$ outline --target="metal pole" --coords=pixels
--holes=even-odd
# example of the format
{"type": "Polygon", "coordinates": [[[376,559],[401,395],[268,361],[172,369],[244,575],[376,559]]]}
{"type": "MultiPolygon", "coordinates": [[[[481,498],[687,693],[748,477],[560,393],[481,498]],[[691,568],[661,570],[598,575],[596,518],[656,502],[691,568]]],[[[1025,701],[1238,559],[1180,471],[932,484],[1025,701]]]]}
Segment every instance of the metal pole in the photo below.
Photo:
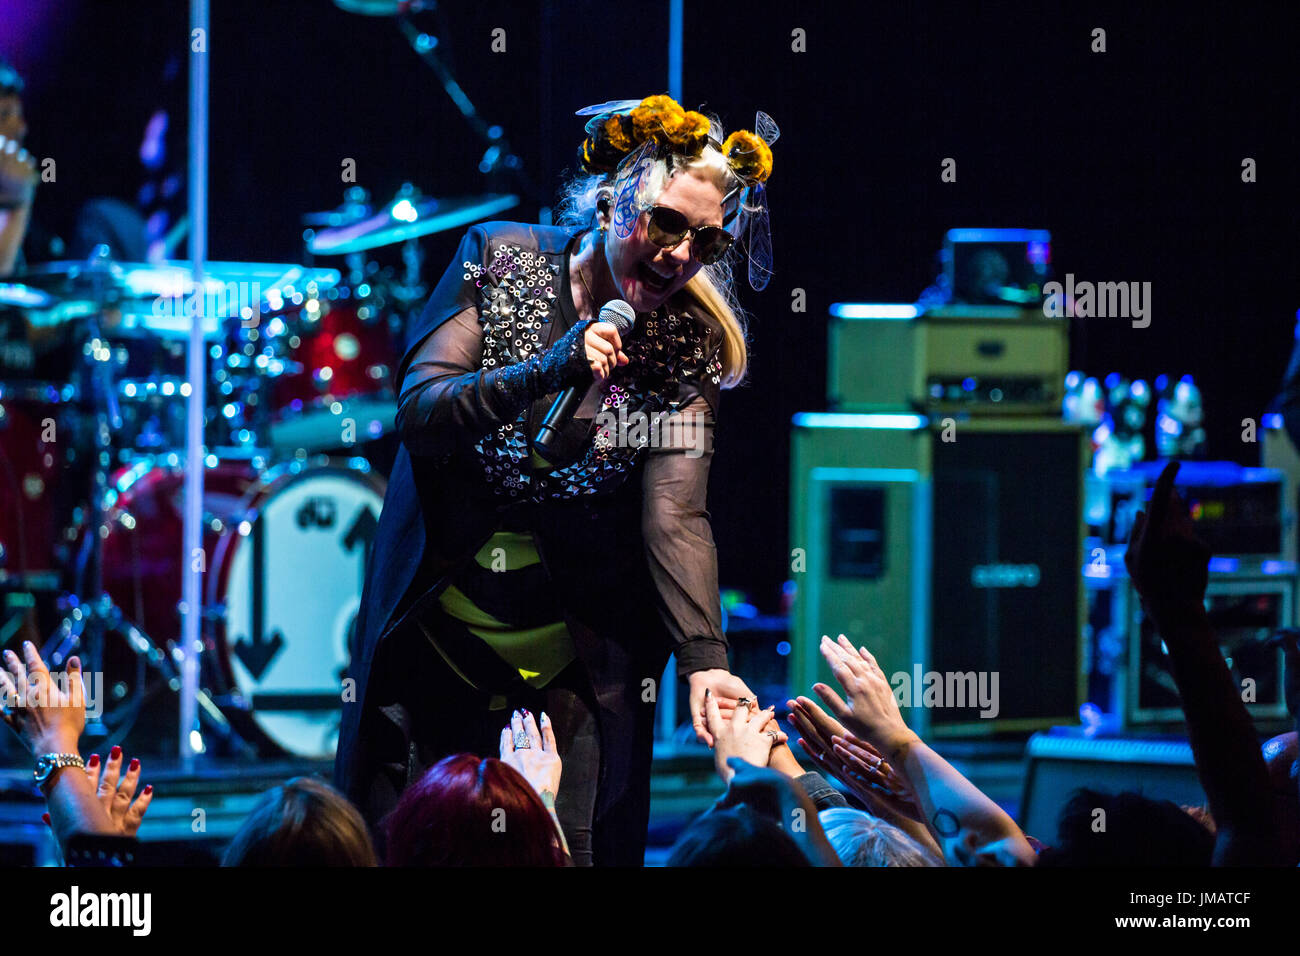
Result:
{"type": "Polygon", "coordinates": [[[680,102],[682,94],[683,45],[683,0],[669,0],[668,82],[669,95],[675,100],[680,102]]]}
{"type": "MultiPolygon", "coordinates": [[[[671,756],[676,750],[671,745],[676,728],[678,685],[675,656],[671,656],[661,678],[656,719],[658,726],[658,734],[665,754],[671,756]]],[[[683,0],[669,0],[668,51],[668,93],[674,100],[681,101],[682,80],[683,0]]]]}
{"type": "Polygon", "coordinates": [[[201,650],[202,578],[207,559],[202,550],[202,508],[205,452],[203,432],[206,384],[204,326],[206,297],[204,283],[207,231],[208,113],[209,81],[208,58],[209,26],[209,0],[190,0],[188,207],[190,222],[190,251],[193,275],[193,303],[187,360],[190,390],[187,406],[186,472],[184,504],[182,571],[184,575],[182,633],[179,651],[182,682],[180,701],[179,756],[183,771],[193,772],[195,755],[202,746],[197,724],[198,656],[201,650]]]}

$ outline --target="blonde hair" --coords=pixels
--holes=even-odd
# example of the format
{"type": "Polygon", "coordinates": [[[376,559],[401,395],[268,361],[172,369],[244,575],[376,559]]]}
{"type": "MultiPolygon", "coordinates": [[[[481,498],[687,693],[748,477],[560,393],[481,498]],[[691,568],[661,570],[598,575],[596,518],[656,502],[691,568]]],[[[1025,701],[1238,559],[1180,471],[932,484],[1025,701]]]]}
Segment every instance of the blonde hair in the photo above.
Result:
{"type": "Polygon", "coordinates": [[[935,867],[943,864],[930,852],[906,832],[868,813],[850,807],[833,807],[821,811],[818,816],[828,841],[844,865],[860,867],[935,867]]]}
{"type": "MultiPolygon", "coordinates": [[[[737,256],[736,243],[719,263],[701,267],[683,288],[693,301],[720,326],[723,332],[721,386],[725,389],[734,388],[745,380],[748,362],[748,318],[736,297],[733,269],[737,256]]],[[[571,178],[562,189],[555,220],[558,225],[594,228],[598,203],[603,197],[613,205],[630,172],[626,167],[622,173],[596,174],[579,173],[571,178]]],[[[635,200],[641,203],[654,203],[673,175],[689,171],[710,180],[725,196],[737,183],[722,153],[712,146],[706,146],[700,156],[691,158],[674,157],[675,169],[670,171],[667,158],[656,158],[635,200]]]]}

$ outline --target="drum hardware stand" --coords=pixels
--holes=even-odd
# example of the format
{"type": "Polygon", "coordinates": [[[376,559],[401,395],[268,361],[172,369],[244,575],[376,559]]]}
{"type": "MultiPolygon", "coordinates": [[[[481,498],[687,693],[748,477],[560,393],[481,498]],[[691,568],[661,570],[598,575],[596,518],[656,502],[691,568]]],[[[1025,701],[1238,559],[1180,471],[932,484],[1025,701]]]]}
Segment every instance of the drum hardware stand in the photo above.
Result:
{"type": "Polygon", "coordinates": [[[439,44],[438,39],[422,31],[412,22],[411,14],[419,9],[418,3],[400,9],[395,19],[399,28],[418,57],[434,71],[445,91],[472,130],[487,146],[478,168],[487,175],[489,181],[498,180],[504,175],[512,175],[539,207],[546,207],[550,201],[543,190],[538,187],[524,171],[522,161],[513,151],[500,125],[487,123],[455,79],[451,71],[435,51],[439,44]]]}
{"type": "MultiPolygon", "coordinates": [[[[42,649],[42,658],[59,666],[74,652],[84,652],[83,671],[103,673],[105,634],[117,632],[126,638],[129,649],[163,676],[172,692],[178,691],[179,673],[169,656],[149,636],[129,622],[103,587],[103,530],[107,509],[112,446],[111,435],[123,428],[110,361],[100,354],[110,350],[102,336],[99,317],[112,306],[103,281],[111,266],[107,246],[100,245],[87,263],[97,310],[88,319],[89,340],[81,353],[95,419],[94,457],[86,542],[78,559],[77,578],[78,593],[65,596],[66,614],[57,629],[42,649]]],[[[205,692],[199,691],[199,705],[222,738],[227,740],[234,734],[227,720],[205,692]]],[[[85,733],[92,737],[107,737],[110,730],[99,716],[87,722],[85,733]]]]}

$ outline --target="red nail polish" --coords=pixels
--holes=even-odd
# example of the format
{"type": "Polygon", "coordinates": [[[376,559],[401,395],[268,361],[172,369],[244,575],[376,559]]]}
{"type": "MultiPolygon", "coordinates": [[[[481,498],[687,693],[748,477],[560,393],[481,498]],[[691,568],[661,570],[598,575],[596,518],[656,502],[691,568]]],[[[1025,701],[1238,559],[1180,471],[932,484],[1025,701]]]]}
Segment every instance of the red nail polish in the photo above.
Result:
{"type": "Polygon", "coordinates": [[[52,826],[50,814],[46,812],[42,814],[42,819],[45,824],[49,826],[52,826]]]}
{"type": "Polygon", "coordinates": [[[110,759],[120,759],[122,752],[120,746],[114,745],[110,752],[110,759]]]}
{"type": "Polygon", "coordinates": [[[138,771],[140,767],[140,763],[138,759],[133,758],[129,765],[129,771],[132,772],[138,771]]]}
{"type": "Polygon", "coordinates": [[[153,789],[152,783],[145,787],[143,792],[147,795],[152,793],[153,789]]]}
{"type": "Polygon", "coordinates": [[[100,759],[99,754],[92,754],[92,755],[88,762],[88,766],[93,768],[99,765],[100,759]]]}

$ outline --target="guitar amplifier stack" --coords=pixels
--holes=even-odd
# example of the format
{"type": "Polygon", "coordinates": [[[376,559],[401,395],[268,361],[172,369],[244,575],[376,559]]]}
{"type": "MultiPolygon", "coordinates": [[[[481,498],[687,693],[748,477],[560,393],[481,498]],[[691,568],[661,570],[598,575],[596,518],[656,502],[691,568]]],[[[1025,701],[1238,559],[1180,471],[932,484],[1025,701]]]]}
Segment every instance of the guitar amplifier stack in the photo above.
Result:
{"type": "Polygon", "coordinates": [[[1044,317],[1042,311],[1010,306],[953,305],[922,312],[909,305],[836,304],[832,306],[829,339],[828,399],[831,408],[841,411],[886,412],[901,408],[939,414],[1020,414],[1059,417],[1068,362],[1068,327],[1064,320],[1044,317]]]}
{"type": "Polygon", "coordinates": [[[1088,445],[1083,429],[1060,420],[1060,405],[1068,357],[1066,323],[1014,305],[958,305],[922,312],[909,305],[834,305],[831,310],[827,398],[833,411],[794,416],[790,527],[795,597],[791,615],[793,692],[806,695],[815,681],[831,681],[818,649],[821,636],[843,634],[872,650],[896,690],[906,683],[904,716],[917,732],[952,737],[1021,731],[1076,721],[1084,690],[1081,662],[1085,602],[1078,560],[1083,541],[1083,480],[1088,445]]]}

